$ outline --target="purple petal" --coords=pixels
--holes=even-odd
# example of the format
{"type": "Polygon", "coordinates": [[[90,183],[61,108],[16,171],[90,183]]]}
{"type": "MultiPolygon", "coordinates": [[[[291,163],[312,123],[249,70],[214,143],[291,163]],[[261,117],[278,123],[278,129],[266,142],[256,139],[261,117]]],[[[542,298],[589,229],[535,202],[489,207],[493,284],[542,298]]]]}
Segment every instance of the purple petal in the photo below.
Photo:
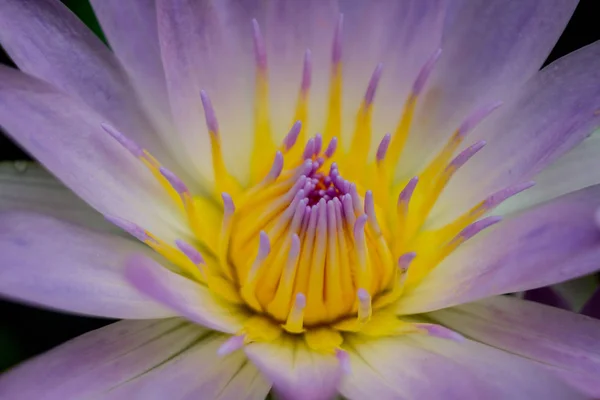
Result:
{"type": "Polygon", "coordinates": [[[431,313],[432,318],[478,341],[509,352],[514,353],[541,363],[569,381],[593,397],[600,397],[600,382],[596,379],[600,372],[600,321],[574,313],[506,296],[498,296],[473,303],[438,311],[431,313]]]}
{"type": "Polygon", "coordinates": [[[206,287],[172,272],[152,259],[142,255],[137,255],[130,258],[127,262],[126,277],[130,283],[142,293],[189,320],[219,331],[229,333],[236,333],[241,329],[245,316],[244,311],[229,304],[224,303],[211,294],[206,287]]]}
{"type": "MultiPolygon", "coordinates": [[[[477,135],[487,141],[487,147],[453,178],[453,182],[439,200],[439,204],[458,204],[462,206],[445,212],[444,218],[449,218],[476,203],[489,194],[516,183],[534,179],[537,174],[587,137],[600,125],[598,106],[600,99],[600,87],[589,83],[600,80],[600,43],[595,43],[562,58],[545,68],[531,79],[518,93],[481,125],[477,135]]],[[[584,171],[584,175],[595,175],[590,171],[584,171]]],[[[442,212],[434,209],[432,216],[442,212]]],[[[588,179],[578,177],[575,182],[588,179]]],[[[552,189],[541,187],[539,191],[552,189]]],[[[562,179],[573,179],[563,175],[562,179]]],[[[577,184],[570,187],[576,190],[577,184]]]]}
{"type": "Polygon", "coordinates": [[[24,302],[76,313],[113,318],[159,318],[176,314],[142,295],[123,278],[124,258],[135,253],[152,253],[146,246],[121,237],[92,232],[45,216],[19,212],[5,212],[0,214],[0,295],[24,302]]]}
{"type": "MultiPolygon", "coordinates": [[[[552,49],[570,18],[577,4],[577,0],[544,0],[491,2],[484,0],[452,2],[450,10],[452,21],[448,21],[441,46],[443,54],[434,72],[420,111],[415,117],[415,127],[406,154],[411,154],[410,150],[431,151],[444,142],[465,116],[482,105],[507,100],[531,77],[537,72],[552,49]],[[424,136],[417,132],[428,132],[424,136]]],[[[409,173],[417,172],[409,169],[409,173]]],[[[501,133],[507,132],[499,129],[501,133]]]]}
{"type": "Polygon", "coordinates": [[[14,139],[78,195],[101,213],[121,217],[141,225],[160,237],[170,241],[186,236],[190,230],[173,203],[148,170],[102,129],[101,124],[105,120],[85,106],[47,84],[13,69],[2,67],[0,71],[0,123],[14,139]]]}
{"type": "Polygon", "coordinates": [[[449,340],[414,334],[391,338],[379,338],[375,340],[347,340],[349,348],[351,372],[342,383],[341,394],[348,398],[359,400],[386,399],[528,399],[538,398],[559,400],[580,398],[571,390],[538,365],[519,357],[467,339],[459,343],[449,340]]]}
{"type": "Polygon", "coordinates": [[[337,388],[342,374],[340,364],[334,355],[317,353],[309,349],[301,338],[284,335],[276,341],[269,343],[253,343],[246,346],[245,351],[248,357],[269,380],[273,383],[274,391],[283,398],[290,400],[301,400],[305,399],[318,400],[327,400],[333,398],[337,392],[337,388]]]}
{"type": "Polygon", "coordinates": [[[21,70],[48,82],[84,103],[103,117],[104,122],[108,122],[125,132],[133,139],[149,149],[164,162],[171,161],[162,147],[155,129],[149,122],[119,61],[103,43],[73,14],[60,1],[35,1],[8,0],[0,2],[0,41],[7,52],[21,70]]]}
{"type": "Polygon", "coordinates": [[[253,365],[247,361],[241,351],[222,358],[216,357],[216,351],[227,338],[177,318],[162,320],[121,321],[79,337],[15,368],[0,378],[0,397],[14,400],[38,399],[43,400],[101,398],[120,400],[133,399],[172,399],[214,398],[251,400],[265,397],[270,388],[253,365]]]}
{"type": "Polygon", "coordinates": [[[125,2],[118,0],[91,0],[92,6],[112,49],[128,73],[143,105],[148,111],[148,115],[159,129],[160,132],[173,131],[168,98],[158,39],[155,0],[133,0],[125,2]]]}
{"type": "Polygon", "coordinates": [[[453,252],[443,261],[415,288],[404,297],[399,305],[400,312],[405,313],[425,312],[471,301],[498,294],[517,292],[553,284],[585,275],[597,269],[600,255],[600,231],[594,221],[594,214],[600,202],[600,185],[567,195],[522,213],[508,217],[489,232],[473,239],[453,252]]]}
{"type": "Polygon", "coordinates": [[[10,210],[31,211],[54,217],[88,227],[107,232],[120,232],[113,225],[107,222],[103,216],[88,205],[48,172],[36,163],[30,162],[5,162],[0,164],[0,211],[10,210]]]}
{"type": "Polygon", "coordinates": [[[542,288],[533,289],[529,290],[524,293],[524,299],[529,301],[533,301],[542,304],[570,311],[572,311],[571,307],[566,300],[561,294],[551,287],[540,287],[542,288]]]}

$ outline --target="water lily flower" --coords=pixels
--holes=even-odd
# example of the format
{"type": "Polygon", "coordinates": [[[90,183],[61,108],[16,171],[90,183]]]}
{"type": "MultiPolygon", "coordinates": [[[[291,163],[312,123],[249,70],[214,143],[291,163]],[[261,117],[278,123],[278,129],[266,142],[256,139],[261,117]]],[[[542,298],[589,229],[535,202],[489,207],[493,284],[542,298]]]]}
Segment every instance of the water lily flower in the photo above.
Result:
{"type": "Polygon", "coordinates": [[[350,399],[574,399],[600,396],[600,321],[503,294],[541,287],[591,273],[600,266],[600,234],[594,216],[600,201],[599,137],[590,135],[600,124],[600,44],[591,44],[538,71],[576,7],[577,0],[452,1],[432,0],[272,0],[91,0],[112,52],[57,0],[3,0],[0,4],[0,41],[21,71],[0,67],[0,123],[9,135],[57,178],[32,165],[22,171],[3,165],[0,189],[0,293],[8,298],[74,313],[126,320],[86,334],[12,369],[0,378],[0,399],[262,399],[272,393],[284,399],[330,399],[339,394],[350,399]]]}

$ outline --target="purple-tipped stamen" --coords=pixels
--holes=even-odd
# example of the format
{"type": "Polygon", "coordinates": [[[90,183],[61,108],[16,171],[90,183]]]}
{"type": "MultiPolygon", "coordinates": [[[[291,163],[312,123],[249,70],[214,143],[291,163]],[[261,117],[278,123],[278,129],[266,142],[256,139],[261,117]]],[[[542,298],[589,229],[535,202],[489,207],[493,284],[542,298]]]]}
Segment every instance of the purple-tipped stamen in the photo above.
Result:
{"type": "Polygon", "coordinates": [[[221,357],[225,356],[231,353],[240,349],[244,346],[245,342],[245,335],[237,335],[231,337],[222,344],[217,351],[217,355],[221,357]]]}
{"type": "Polygon", "coordinates": [[[314,155],[319,155],[322,149],[323,140],[322,139],[322,135],[318,133],[317,133],[314,138],[314,155]]]}
{"type": "Polygon", "coordinates": [[[228,193],[224,192],[221,195],[223,202],[224,210],[224,214],[228,216],[232,216],[235,211],[235,206],[232,197],[228,193]]]}
{"type": "Polygon", "coordinates": [[[478,125],[482,121],[495,110],[500,107],[504,103],[500,102],[497,102],[492,104],[474,111],[462,122],[458,130],[458,134],[463,137],[478,125]]]}
{"type": "Polygon", "coordinates": [[[210,134],[218,134],[218,124],[217,120],[212,104],[208,95],[204,90],[201,90],[200,95],[205,115],[206,124],[210,134]]]}
{"type": "Polygon", "coordinates": [[[149,240],[153,240],[147,233],[144,229],[134,223],[116,216],[104,215],[105,219],[123,230],[142,242],[145,242],[149,240]]]}
{"type": "Polygon", "coordinates": [[[191,245],[184,241],[177,239],[175,242],[178,248],[197,266],[204,265],[205,261],[203,257],[199,251],[197,251],[195,247],[191,245]]]}
{"type": "Polygon", "coordinates": [[[374,99],[379,81],[380,81],[383,66],[382,62],[376,66],[376,67],[373,73],[369,82],[365,96],[365,104],[368,106],[372,104],[374,99]]]}
{"type": "Polygon", "coordinates": [[[439,338],[454,341],[460,343],[465,341],[464,337],[458,333],[443,326],[435,324],[425,323],[414,323],[415,327],[426,331],[428,335],[439,338]]]}
{"type": "Polygon", "coordinates": [[[469,225],[460,232],[451,242],[452,243],[459,241],[466,241],[485,229],[501,221],[503,217],[499,216],[490,216],[475,222],[469,225]]]}
{"type": "Polygon", "coordinates": [[[185,193],[189,193],[189,190],[182,180],[178,177],[171,171],[164,167],[160,167],[159,171],[167,180],[173,188],[179,195],[183,195],[185,193]]]}
{"type": "Polygon", "coordinates": [[[262,70],[266,70],[267,66],[267,59],[265,42],[261,32],[259,24],[257,20],[253,18],[252,22],[253,26],[253,36],[255,57],[256,63],[258,67],[262,70]]]}
{"type": "Polygon", "coordinates": [[[486,145],[486,141],[482,140],[475,143],[458,154],[449,164],[446,168],[447,170],[451,170],[455,171],[461,167],[486,145]]]}
{"type": "Polygon", "coordinates": [[[402,190],[399,195],[398,200],[398,205],[403,204],[408,204],[413,194],[419,179],[416,175],[415,177],[411,178],[402,190]]]}
{"type": "Polygon", "coordinates": [[[310,138],[307,142],[304,149],[303,154],[303,158],[306,159],[311,159],[314,154],[315,146],[315,142],[314,138],[310,138]]]}
{"type": "Polygon", "coordinates": [[[484,202],[484,207],[489,210],[496,207],[503,202],[509,198],[514,196],[519,193],[530,188],[535,185],[536,182],[530,181],[528,182],[520,183],[501,190],[489,196],[484,202]]]}
{"type": "Polygon", "coordinates": [[[342,52],[342,43],[343,21],[343,14],[340,14],[334,35],[333,45],[332,50],[332,61],[334,65],[335,65],[341,62],[342,52]]]}
{"type": "Polygon", "coordinates": [[[337,148],[338,142],[338,141],[337,137],[333,137],[330,141],[324,153],[324,155],[326,158],[330,158],[334,155],[337,148]]]}
{"type": "Polygon", "coordinates": [[[402,272],[406,272],[413,261],[416,257],[416,253],[414,252],[408,252],[401,255],[398,260],[398,267],[402,272]]]}
{"type": "Polygon", "coordinates": [[[266,232],[264,231],[260,231],[259,236],[259,245],[257,259],[263,260],[264,259],[268,256],[271,250],[270,241],[268,236],[266,232]]]}
{"type": "Polygon", "coordinates": [[[105,123],[101,123],[101,127],[119,143],[133,155],[138,158],[142,157],[144,155],[144,151],[142,147],[141,147],[136,143],[132,140],[128,138],[120,132],[110,125],[105,123]]]}
{"type": "Polygon", "coordinates": [[[308,48],[305,53],[303,65],[302,79],[301,84],[301,91],[304,93],[308,92],[311,84],[312,78],[312,61],[311,52],[308,48]]]}
{"type": "Polygon", "coordinates": [[[380,162],[384,160],[387,153],[388,148],[391,141],[391,135],[392,134],[389,133],[385,134],[380,143],[377,150],[376,157],[377,162],[380,162]]]}
{"type": "Polygon", "coordinates": [[[283,144],[285,151],[287,151],[291,149],[295,144],[300,133],[302,127],[302,123],[300,121],[296,121],[284,139],[283,144]]]}
{"type": "Polygon", "coordinates": [[[413,85],[412,90],[413,95],[419,95],[424,88],[442,52],[442,51],[439,47],[430,57],[422,67],[413,85]]]}

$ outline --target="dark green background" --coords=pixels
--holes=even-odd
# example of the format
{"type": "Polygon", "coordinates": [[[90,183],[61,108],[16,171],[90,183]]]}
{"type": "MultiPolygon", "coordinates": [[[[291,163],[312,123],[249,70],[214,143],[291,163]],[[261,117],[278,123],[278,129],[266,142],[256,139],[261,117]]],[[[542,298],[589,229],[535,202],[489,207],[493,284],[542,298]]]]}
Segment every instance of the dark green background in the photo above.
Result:
{"type": "MultiPolygon", "coordinates": [[[[81,334],[108,324],[111,320],[73,316],[35,308],[0,300],[0,371],[5,369],[23,360],[40,353],[81,334]]],[[[598,15],[598,0],[582,0],[566,30],[550,56],[548,62],[579,48],[596,40],[600,39],[600,26],[595,16],[598,15]]],[[[69,7],[95,32],[102,37],[102,33],[91,8],[86,0],[61,0],[69,7]]],[[[28,159],[28,156],[15,146],[4,136],[0,132],[0,161],[28,159]]],[[[0,62],[10,65],[14,65],[6,55],[0,48],[0,62]]]]}

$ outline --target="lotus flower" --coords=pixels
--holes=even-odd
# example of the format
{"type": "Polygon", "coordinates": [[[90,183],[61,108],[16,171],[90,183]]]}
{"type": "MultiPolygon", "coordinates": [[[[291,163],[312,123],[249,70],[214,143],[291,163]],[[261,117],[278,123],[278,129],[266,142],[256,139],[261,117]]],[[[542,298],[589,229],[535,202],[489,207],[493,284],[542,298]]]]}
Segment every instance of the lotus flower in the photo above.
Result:
{"type": "Polygon", "coordinates": [[[262,399],[272,393],[284,399],[329,399],[339,394],[350,399],[573,399],[600,396],[600,321],[503,294],[545,286],[593,272],[600,266],[600,235],[593,215],[600,202],[597,136],[590,135],[600,122],[600,43],[587,46],[538,71],[576,6],[575,0],[471,1],[189,0],[92,0],[112,52],[56,0],[3,0],[0,4],[0,41],[20,69],[0,68],[0,125],[65,186],[34,165],[22,172],[3,166],[0,241],[0,293],[8,298],[75,313],[126,320],[89,333],[17,367],[0,377],[1,399],[262,399]]]}

